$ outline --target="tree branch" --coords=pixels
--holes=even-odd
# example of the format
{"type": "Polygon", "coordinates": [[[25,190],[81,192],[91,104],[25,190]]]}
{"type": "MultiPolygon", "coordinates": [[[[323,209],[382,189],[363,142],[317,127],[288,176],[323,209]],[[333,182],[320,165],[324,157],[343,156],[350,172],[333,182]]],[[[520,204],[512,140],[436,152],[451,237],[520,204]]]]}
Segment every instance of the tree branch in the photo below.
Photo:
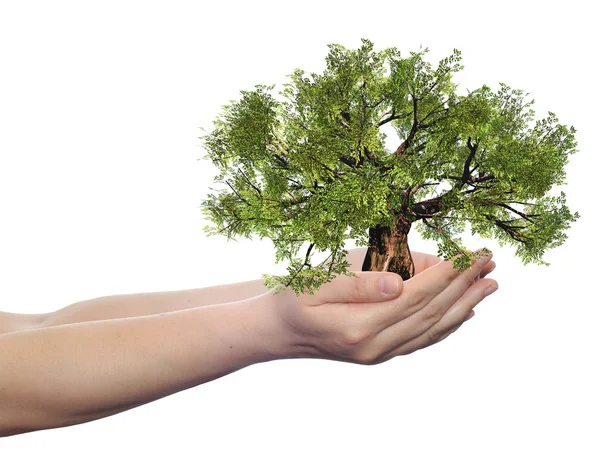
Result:
{"type": "Polygon", "coordinates": [[[508,234],[515,240],[519,242],[526,243],[532,239],[528,238],[523,234],[515,230],[526,227],[520,227],[507,225],[506,223],[498,219],[497,219],[490,215],[486,215],[486,218],[493,220],[496,225],[503,230],[508,234]]]}
{"type": "MultiPolygon", "coordinates": [[[[421,122],[425,122],[428,118],[437,112],[442,110],[446,104],[447,102],[447,100],[443,102],[435,108],[430,111],[421,121],[421,122]]],[[[435,121],[431,123],[435,123],[435,121]]],[[[431,125],[430,123],[428,126],[431,125]]]]}
{"type": "Polygon", "coordinates": [[[377,125],[379,127],[380,127],[394,120],[408,117],[411,113],[409,113],[402,115],[396,115],[393,111],[391,115],[391,116],[387,118],[380,121],[377,125]]]}
{"type": "Polygon", "coordinates": [[[530,219],[530,215],[528,215],[513,208],[506,204],[502,203],[495,203],[495,204],[511,211],[517,214],[526,220],[532,223],[534,223],[534,221],[530,219]]]}
{"type": "Polygon", "coordinates": [[[311,267],[309,263],[310,258],[310,254],[314,246],[314,243],[311,242],[305,256],[304,266],[306,266],[311,267]]]}
{"type": "Polygon", "coordinates": [[[416,203],[410,211],[418,217],[419,219],[427,217],[431,217],[435,214],[441,211],[442,201],[443,195],[433,199],[426,200],[416,203]]]}
{"type": "Polygon", "coordinates": [[[429,224],[427,220],[423,219],[424,222],[429,228],[434,229],[438,231],[445,236],[450,243],[457,249],[459,253],[465,256],[467,256],[463,249],[452,240],[451,236],[448,235],[441,227],[438,223],[434,218],[434,221],[436,225],[434,226],[429,224]]]}
{"type": "MultiPolygon", "coordinates": [[[[523,202],[514,201],[509,199],[505,200],[508,201],[510,203],[519,204],[529,206],[537,206],[537,205],[533,203],[523,202]]],[[[530,216],[531,218],[531,215],[530,216]]]]}
{"type": "Polygon", "coordinates": [[[318,160],[314,157],[312,155],[308,155],[310,159],[311,159],[324,168],[335,177],[337,178],[339,176],[334,172],[336,171],[332,169],[325,164],[318,160]]]}
{"type": "MultiPolygon", "coordinates": [[[[288,208],[292,206],[294,206],[305,203],[312,197],[310,196],[306,196],[298,198],[292,201],[280,200],[272,200],[281,204],[283,208],[288,208]]],[[[271,200],[273,199],[268,199],[271,200]]]]}
{"type": "MultiPolygon", "coordinates": [[[[426,200],[415,204],[411,211],[419,217],[431,217],[435,214],[441,211],[441,202],[443,198],[455,189],[454,187],[453,189],[442,194],[435,198],[426,200]]],[[[474,189],[460,192],[457,194],[469,194],[481,189],[489,189],[493,187],[489,186],[483,186],[473,184],[479,182],[493,180],[496,178],[492,175],[488,175],[480,178],[473,178],[467,182],[474,189]]],[[[462,181],[462,178],[452,176],[448,176],[443,179],[453,179],[458,181],[462,181]]],[[[420,188],[422,186],[416,186],[413,190],[420,188]]]]}
{"type": "Polygon", "coordinates": [[[260,197],[262,197],[262,193],[260,189],[255,186],[248,178],[244,172],[240,169],[238,167],[238,170],[247,183],[248,184],[257,192],[260,197]]]}
{"type": "MultiPolygon", "coordinates": [[[[272,156],[277,160],[280,166],[281,167],[289,170],[289,162],[284,158],[271,149],[266,148],[272,156]]],[[[274,139],[279,142],[281,148],[285,147],[285,142],[278,136],[275,134],[273,134],[274,139]]]]}
{"type": "Polygon", "coordinates": [[[373,105],[368,105],[371,109],[375,109],[376,108],[383,103],[386,99],[384,96],[383,98],[373,105]]]}
{"type": "MultiPolygon", "coordinates": [[[[475,187],[480,189],[485,188],[489,188],[492,186],[483,186],[475,185],[475,183],[478,183],[495,179],[495,175],[486,175],[486,176],[479,178],[470,177],[467,181],[463,181],[463,177],[449,176],[444,177],[444,179],[450,179],[458,181],[460,181],[464,184],[468,184],[470,186],[475,187]]],[[[469,191],[467,192],[471,192],[473,191],[469,191]]]]}
{"type": "Polygon", "coordinates": [[[351,157],[341,156],[339,159],[340,161],[349,166],[353,168],[355,168],[357,167],[357,163],[356,159],[351,157]]]}
{"type": "Polygon", "coordinates": [[[395,153],[396,156],[401,156],[406,150],[415,136],[417,131],[419,122],[418,121],[418,114],[417,97],[413,94],[411,94],[412,99],[413,103],[413,124],[411,129],[407,138],[398,148],[395,153]]]}
{"type": "Polygon", "coordinates": [[[415,186],[411,189],[410,194],[415,194],[420,188],[428,186],[435,186],[441,184],[439,183],[422,183],[415,186]]]}
{"type": "Polygon", "coordinates": [[[236,195],[237,197],[245,203],[250,206],[250,203],[239,194],[236,190],[229,182],[230,181],[225,181],[225,182],[231,189],[236,195]]]}
{"type": "Polygon", "coordinates": [[[469,182],[470,176],[470,165],[477,149],[477,144],[472,144],[470,135],[468,138],[467,145],[470,151],[470,153],[465,163],[461,180],[464,184],[465,183],[469,182]]]}
{"type": "Polygon", "coordinates": [[[284,176],[285,179],[289,181],[290,181],[295,184],[295,188],[296,190],[304,188],[306,186],[304,186],[296,180],[292,179],[293,178],[286,177],[284,176]]]}

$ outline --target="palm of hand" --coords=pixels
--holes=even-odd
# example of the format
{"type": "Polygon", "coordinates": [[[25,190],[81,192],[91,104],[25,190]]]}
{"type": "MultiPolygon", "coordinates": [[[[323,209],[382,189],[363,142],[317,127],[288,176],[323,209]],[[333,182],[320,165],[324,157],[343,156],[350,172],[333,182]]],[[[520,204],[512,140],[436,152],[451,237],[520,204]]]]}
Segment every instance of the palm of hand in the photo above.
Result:
{"type": "Polygon", "coordinates": [[[494,270],[495,265],[491,260],[492,255],[483,260],[474,260],[470,268],[461,273],[453,269],[451,262],[443,262],[436,256],[416,252],[412,253],[415,266],[415,276],[405,282],[400,282],[396,293],[386,295],[380,290],[381,273],[360,271],[366,248],[350,250],[347,257],[351,269],[359,272],[359,277],[338,277],[322,286],[316,294],[296,296],[292,291],[285,291],[271,298],[277,320],[285,331],[283,335],[299,353],[296,357],[322,358],[367,364],[374,364],[415,351],[441,341],[456,330],[471,316],[473,308],[486,297],[487,288],[497,284],[493,280],[477,281],[494,270]]]}
{"type": "MultiPolygon", "coordinates": [[[[415,275],[416,275],[438,264],[442,259],[434,255],[413,251],[411,253],[415,268],[415,275]]],[[[350,264],[349,270],[357,272],[362,270],[362,263],[367,251],[367,247],[353,249],[348,251],[347,260],[350,264]]],[[[483,278],[494,270],[496,265],[492,260],[481,270],[480,278],[483,278]]]]}

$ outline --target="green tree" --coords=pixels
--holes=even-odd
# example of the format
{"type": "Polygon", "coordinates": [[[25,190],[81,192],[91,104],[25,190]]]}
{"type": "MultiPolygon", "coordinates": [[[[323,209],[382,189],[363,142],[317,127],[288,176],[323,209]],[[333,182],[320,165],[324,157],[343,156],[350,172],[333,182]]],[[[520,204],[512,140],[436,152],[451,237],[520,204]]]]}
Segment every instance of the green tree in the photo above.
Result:
{"type": "Polygon", "coordinates": [[[277,98],[272,92],[275,86],[257,85],[253,91],[241,91],[241,98],[226,105],[214,124],[214,130],[203,137],[208,156],[221,172],[215,179],[226,186],[202,202],[204,212],[214,225],[204,229],[208,234],[268,238],[275,244],[277,261],[289,261],[289,274],[282,276],[265,276],[268,286],[291,287],[296,292],[312,292],[338,274],[349,274],[344,241],[353,238],[358,246],[369,245],[362,270],[394,271],[407,279],[415,274],[407,237],[413,223],[424,238],[438,241],[439,257],[454,260],[454,267],[462,271],[470,265],[472,256],[455,235],[462,233],[469,222],[472,233],[516,246],[516,254],[525,263],[548,264],[541,259],[546,250],[561,245],[566,239],[565,230],[580,216],[566,207],[564,191],[557,197],[546,195],[553,186],[563,184],[568,156],[576,152],[575,129],[558,123],[555,114],[536,120],[527,95],[502,83],[496,91],[486,85],[459,96],[451,76],[462,69],[458,50],[434,67],[423,59],[427,50],[402,57],[396,47],[374,52],[372,42],[363,39],[361,48],[351,51],[339,45],[330,45],[323,74],[295,70],[277,98]],[[395,129],[402,142],[394,151],[386,148],[382,127],[387,124],[395,129]],[[330,254],[320,265],[310,263],[315,250],[330,254]],[[299,250],[308,243],[306,254],[299,250]]]}

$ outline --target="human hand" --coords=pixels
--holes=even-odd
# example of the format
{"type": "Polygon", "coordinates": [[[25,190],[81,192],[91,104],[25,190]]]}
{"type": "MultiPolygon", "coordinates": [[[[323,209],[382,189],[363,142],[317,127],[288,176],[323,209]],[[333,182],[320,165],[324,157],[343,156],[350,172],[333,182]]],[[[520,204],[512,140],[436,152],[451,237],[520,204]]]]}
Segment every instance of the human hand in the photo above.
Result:
{"type": "Polygon", "coordinates": [[[471,267],[460,274],[452,266],[452,261],[442,261],[434,265],[432,259],[423,260],[422,270],[412,278],[406,281],[396,274],[385,272],[357,272],[358,278],[339,276],[323,286],[313,295],[296,295],[290,290],[272,296],[273,311],[292,350],[291,357],[305,357],[329,359],[370,365],[380,363],[401,355],[407,354],[441,341],[461,326],[470,316],[474,307],[486,296],[485,292],[490,287],[498,287],[494,280],[478,279],[493,270],[490,255],[472,263],[471,267]],[[383,280],[396,282],[397,286],[393,293],[387,294],[380,289],[380,284],[383,280]]]}
{"type": "MultiPolygon", "coordinates": [[[[443,260],[435,255],[413,251],[411,251],[411,256],[412,256],[415,269],[415,275],[416,275],[439,263],[443,260]]],[[[367,247],[362,247],[349,250],[346,259],[350,265],[349,270],[357,272],[361,271],[363,262],[367,252],[367,247]]],[[[493,271],[496,266],[495,262],[491,261],[482,269],[480,276],[483,278],[493,271]]]]}

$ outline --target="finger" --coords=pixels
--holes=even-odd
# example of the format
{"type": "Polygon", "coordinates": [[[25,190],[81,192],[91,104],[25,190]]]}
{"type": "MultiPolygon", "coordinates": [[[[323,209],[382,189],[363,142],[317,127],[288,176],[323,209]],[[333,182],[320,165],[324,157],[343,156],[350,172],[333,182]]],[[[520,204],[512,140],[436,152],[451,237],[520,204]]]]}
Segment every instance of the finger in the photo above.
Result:
{"type": "Polygon", "coordinates": [[[451,307],[437,325],[440,329],[451,327],[469,318],[469,315],[478,304],[485,298],[492,294],[498,287],[498,283],[492,279],[481,281],[470,287],[463,297],[451,307]]]}
{"type": "Polygon", "coordinates": [[[403,280],[398,274],[387,272],[356,272],[357,277],[345,276],[339,276],[335,278],[330,282],[322,285],[316,295],[308,296],[313,305],[328,303],[372,303],[389,301],[398,297],[401,293],[403,289],[403,280]]]}
{"type": "Polygon", "coordinates": [[[431,254],[424,253],[413,251],[411,253],[414,263],[415,271],[415,275],[416,275],[433,266],[437,264],[443,260],[438,257],[431,254]]]}
{"type": "Polygon", "coordinates": [[[470,319],[466,318],[463,322],[447,331],[443,334],[435,341],[431,341],[425,340],[421,344],[416,338],[414,341],[407,345],[405,349],[400,350],[399,355],[391,355],[391,357],[399,356],[400,354],[404,355],[412,353],[417,350],[423,349],[438,343],[442,341],[458,330],[465,322],[470,319]]]}
{"type": "Polygon", "coordinates": [[[480,274],[481,278],[483,278],[490,274],[492,272],[493,272],[496,267],[496,263],[494,261],[490,261],[487,265],[485,265],[480,274]]]}
{"type": "Polygon", "coordinates": [[[423,331],[429,328],[434,324],[441,320],[446,313],[465,293],[474,284],[482,269],[490,260],[492,256],[491,254],[483,258],[475,261],[469,268],[464,271],[456,278],[438,295],[413,315],[416,324],[416,328],[423,331]]]}
{"type": "Polygon", "coordinates": [[[417,339],[416,337],[417,346],[428,342],[428,345],[438,342],[445,338],[451,330],[460,326],[471,317],[471,313],[474,315],[473,309],[485,298],[488,290],[491,286],[497,288],[497,283],[493,280],[477,283],[469,288],[463,297],[451,307],[441,320],[433,326],[417,339]]]}
{"type": "MultiPolygon", "coordinates": [[[[473,273],[477,273],[493,255],[489,256],[476,262],[468,269],[461,274],[452,267],[452,261],[443,261],[420,274],[404,282],[402,294],[392,302],[382,305],[376,309],[370,309],[368,320],[371,327],[379,332],[415,314],[434,300],[441,292],[450,287],[455,280],[462,277],[460,284],[454,286],[452,290],[425,311],[426,317],[439,319],[452,303],[447,304],[449,300],[448,295],[454,295],[456,301],[474,280],[473,273]]],[[[419,315],[417,322],[424,319],[419,315]]]]}
{"type": "MultiPolygon", "coordinates": [[[[415,275],[416,275],[440,263],[443,260],[435,255],[418,252],[411,252],[413,258],[415,269],[415,275]]],[[[482,278],[492,272],[496,268],[496,263],[492,261],[482,269],[482,278]]]]}
{"type": "MultiPolygon", "coordinates": [[[[412,279],[405,282],[402,295],[396,300],[377,309],[378,315],[372,314],[369,318],[372,327],[379,330],[379,334],[385,334],[390,341],[396,335],[398,339],[402,338],[406,342],[424,333],[443,318],[446,313],[465,293],[471,286],[480,270],[488,261],[491,255],[474,262],[471,267],[460,274],[439,294],[432,298],[426,296],[421,300],[423,294],[417,289],[426,290],[423,284],[413,284],[409,291],[409,283],[412,279]],[[383,311],[387,311],[387,315],[381,315],[383,311]],[[399,335],[401,329],[404,334],[399,335]]],[[[450,261],[445,261],[432,268],[432,273],[436,273],[440,276],[451,277],[442,271],[453,271],[450,261]]]]}
{"type": "MultiPolygon", "coordinates": [[[[453,261],[443,261],[406,281],[406,286],[404,291],[406,295],[419,296],[426,301],[433,298],[438,295],[448,287],[455,279],[459,278],[459,272],[453,268],[453,261]]],[[[473,282],[476,276],[480,273],[481,269],[490,261],[493,256],[491,253],[483,259],[474,261],[471,266],[460,275],[464,278],[465,273],[474,275],[470,278],[473,282]]]]}
{"type": "Polygon", "coordinates": [[[418,349],[427,347],[443,340],[459,328],[468,320],[474,316],[475,312],[468,308],[473,308],[486,297],[485,293],[490,286],[497,286],[497,283],[486,283],[469,289],[465,296],[451,308],[441,321],[425,333],[404,345],[399,347],[396,351],[390,352],[390,357],[411,353],[418,349]]]}
{"type": "Polygon", "coordinates": [[[492,261],[490,261],[487,265],[486,264],[480,273],[475,279],[475,281],[480,280],[478,279],[484,278],[492,272],[496,267],[496,263],[492,261]]]}
{"type": "Polygon", "coordinates": [[[421,349],[425,348],[443,340],[456,331],[469,319],[467,318],[464,322],[456,326],[449,330],[435,342],[431,342],[426,339],[418,337],[392,350],[387,352],[377,359],[374,363],[377,364],[381,363],[402,355],[407,355],[421,349]]]}
{"type": "Polygon", "coordinates": [[[432,320],[437,321],[451,305],[449,294],[454,296],[453,301],[457,300],[474,280],[473,273],[481,269],[493,255],[489,254],[486,258],[477,261],[468,269],[459,275],[458,271],[452,267],[452,261],[442,261],[437,265],[426,270],[421,274],[404,282],[402,293],[396,300],[382,305],[376,309],[371,308],[368,312],[368,317],[362,316],[368,321],[371,328],[379,332],[410,317],[427,306],[427,309],[414,320],[412,326],[420,328],[415,329],[412,338],[417,336],[430,326],[432,320]],[[445,296],[428,306],[445,288],[449,288],[455,280],[461,278],[460,284],[456,284],[445,296]],[[419,323],[424,320],[423,313],[428,321],[425,325],[419,323]]]}
{"type": "Polygon", "coordinates": [[[486,297],[485,293],[490,286],[497,287],[497,283],[493,280],[487,280],[476,283],[468,289],[458,302],[449,309],[442,319],[424,332],[410,340],[405,340],[399,325],[395,331],[392,327],[376,337],[374,344],[384,346],[383,348],[390,348],[383,356],[384,360],[390,359],[398,355],[407,354],[441,341],[455,331],[474,315],[473,309],[486,297]],[[396,347],[392,347],[394,344],[394,336],[396,340],[396,347]]]}
{"type": "Polygon", "coordinates": [[[412,341],[404,346],[398,350],[394,352],[390,352],[387,357],[391,359],[397,356],[403,355],[407,355],[421,349],[426,348],[430,346],[438,343],[442,341],[458,330],[469,318],[468,317],[465,321],[449,330],[440,337],[437,341],[429,341],[425,339],[420,343],[418,338],[412,341]]]}

